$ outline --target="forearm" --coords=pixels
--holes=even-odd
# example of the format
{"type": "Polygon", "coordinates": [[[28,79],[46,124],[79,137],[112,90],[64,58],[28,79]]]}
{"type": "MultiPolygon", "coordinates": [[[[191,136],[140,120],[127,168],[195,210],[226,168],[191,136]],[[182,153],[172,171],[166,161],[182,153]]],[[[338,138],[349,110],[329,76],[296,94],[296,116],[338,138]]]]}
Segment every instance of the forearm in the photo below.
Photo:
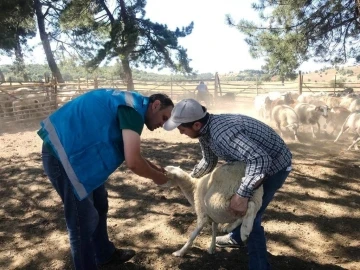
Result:
{"type": "Polygon", "coordinates": [[[244,198],[250,198],[253,196],[254,190],[260,186],[266,175],[262,174],[255,177],[243,177],[241,184],[239,188],[236,192],[237,195],[244,198]]]}
{"type": "Polygon", "coordinates": [[[163,173],[152,167],[150,163],[145,159],[142,157],[138,158],[131,166],[128,166],[131,171],[140,176],[151,179],[156,183],[158,184],[156,180],[161,178],[162,176],[163,178],[163,173]]]}
{"type": "Polygon", "coordinates": [[[156,165],[147,159],[145,159],[145,160],[149,166],[153,169],[161,172],[165,172],[162,167],[156,165]]]}
{"type": "Polygon", "coordinates": [[[194,168],[191,174],[192,177],[197,178],[201,177],[206,174],[212,171],[216,166],[217,162],[217,157],[215,160],[215,158],[210,161],[207,161],[203,158],[194,168]]]}

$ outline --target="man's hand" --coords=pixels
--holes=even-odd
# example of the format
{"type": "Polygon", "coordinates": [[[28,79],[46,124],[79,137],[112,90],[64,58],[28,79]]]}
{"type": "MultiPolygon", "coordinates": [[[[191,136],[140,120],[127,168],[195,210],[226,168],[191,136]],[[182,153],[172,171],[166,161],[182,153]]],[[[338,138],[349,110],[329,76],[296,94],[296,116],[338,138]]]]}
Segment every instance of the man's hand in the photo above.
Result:
{"type": "Polygon", "coordinates": [[[160,185],[166,184],[168,181],[169,180],[165,174],[161,172],[157,173],[157,174],[156,178],[152,179],[155,184],[160,185]]]}
{"type": "Polygon", "coordinates": [[[237,194],[234,194],[231,199],[230,205],[229,208],[230,208],[229,210],[235,215],[240,216],[244,216],[246,213],[248,205],[248,202],[249,198],[242,197],[237,194]]]}

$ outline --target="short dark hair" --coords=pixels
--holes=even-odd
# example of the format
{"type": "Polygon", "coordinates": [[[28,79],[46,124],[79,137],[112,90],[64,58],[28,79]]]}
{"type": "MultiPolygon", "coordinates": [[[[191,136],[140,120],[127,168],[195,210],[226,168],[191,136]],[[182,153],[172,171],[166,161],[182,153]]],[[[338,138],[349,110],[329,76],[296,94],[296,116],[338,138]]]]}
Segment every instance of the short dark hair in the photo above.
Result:
{"type": "MultiPolygon", "coordinates": [[[[205,113],[207,114],[202,118],[198,120],[192,122],[184,123],[183,123],[179,125],[186,128],[190,128],[192,127],[194,123],[199,122],[202,124],[206,124],[209,118],[209,113],[205,113]]],[[[202,106],[203,112],[207,112],[207,111],[206,107],[202,106]]]]}
{"type": "Polygon", "coordinates": [[[149,101],[150,103],[154,103],[157,100],[159,100],[161,104],[160,106],[160,110],[164,109],[170,106],[174,107],[174,104],[170,97],[165,94],[157,93],[155,94],[151,94],[153,95],[149,96],[149,101]]]}

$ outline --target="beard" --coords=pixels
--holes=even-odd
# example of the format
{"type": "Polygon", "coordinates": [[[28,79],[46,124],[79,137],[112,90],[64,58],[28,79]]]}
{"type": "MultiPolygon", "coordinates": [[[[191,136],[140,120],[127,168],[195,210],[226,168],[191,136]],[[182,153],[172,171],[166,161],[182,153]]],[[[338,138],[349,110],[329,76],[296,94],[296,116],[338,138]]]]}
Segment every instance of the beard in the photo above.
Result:
{"type": "Polygon", "coordinates": [[[148,118],[145,116],[145,121],[144,122],[147,128],[151,131],[155,130],[154,129],[154,128],[150,126],[150,122],[148,118]]]}

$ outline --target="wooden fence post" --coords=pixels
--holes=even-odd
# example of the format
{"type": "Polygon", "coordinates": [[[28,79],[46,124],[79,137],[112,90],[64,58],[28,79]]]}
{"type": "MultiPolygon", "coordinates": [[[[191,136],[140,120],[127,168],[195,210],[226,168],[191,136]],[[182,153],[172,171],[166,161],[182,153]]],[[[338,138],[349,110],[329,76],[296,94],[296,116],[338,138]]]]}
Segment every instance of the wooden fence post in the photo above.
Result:
{"type": "Polygon", "coordinates": [[[218,80],[217,71],[215,74],[215,82],[214,80],[215,84],[214,97],[214,101],[215,105],[217,103],[218,95],[218,87],[217,78],[218,80]]]}
{"type": "Polygon", "coordinates": [[[300,96],[302,94],[302,90],[303,78],[301,71],[299,71],[299,87],[298,92],[300,96]]]}
{"type": "Polygon", "coordinates": [[[258,94],[258,76],[256,76],[256,94],[258,97],[259,92],[258,94]]]}
{"type": "Polygon", "coordinates": [[[58,93],[57,84],[58,86],[57,81],[57,77],[54,77],[54,88],[55,104],[55,111],[58,107],[57,96],[58,93]]]}
{"type": "Polygon", "coordinates": [[[335,73],[334,84],[334,95],[336,91],[336,75],[335,73]]]}
{"type": "Polygon", "coordinates": [[[95,76],[94,81],[94,89],[97,89],[98,87],[98,83],[97,76],[95,76]]]}

